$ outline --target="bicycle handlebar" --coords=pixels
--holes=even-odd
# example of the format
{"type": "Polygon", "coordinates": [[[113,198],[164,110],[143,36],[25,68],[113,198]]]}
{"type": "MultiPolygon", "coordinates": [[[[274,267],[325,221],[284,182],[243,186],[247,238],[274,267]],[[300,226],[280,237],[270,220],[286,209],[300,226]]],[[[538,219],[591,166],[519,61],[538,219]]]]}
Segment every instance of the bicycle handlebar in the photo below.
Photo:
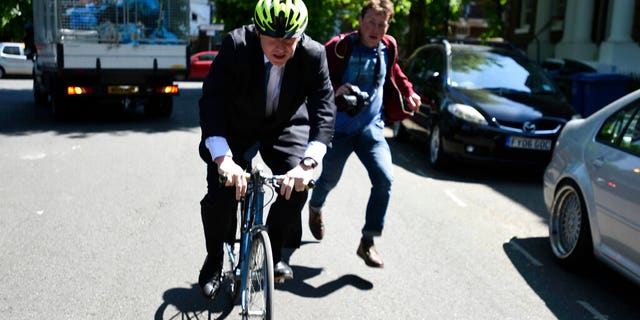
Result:
{"type": "MultiPolygon", "coordinates": [[[[280,187],[284,179],[285,175],[265,175],[261,169],[254,169],[258,172],[263,184],[267,184],[276,188],[280,187]]],[[[305,190],[312,189],[315,185],[315,180],[311,179],[305,186],[305,190]]],[[[226,175],[219,175],[219,181],[221,184],[225,184],[228,178],[226,175]]],[[[251,182],[252,176],[254,176],[250,173],[245,172],[245,177],[247,182],[251,182]]]]}

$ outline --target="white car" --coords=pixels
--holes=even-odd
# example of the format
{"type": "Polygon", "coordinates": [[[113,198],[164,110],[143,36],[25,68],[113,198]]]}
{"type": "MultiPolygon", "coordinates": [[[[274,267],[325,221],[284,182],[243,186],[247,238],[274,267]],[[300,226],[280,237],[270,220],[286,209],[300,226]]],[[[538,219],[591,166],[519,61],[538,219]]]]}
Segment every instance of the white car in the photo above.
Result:
{"type": "Polygon", "coordinates": [[[3,42],[0,45],[0,79],[8,75],[32,75],[33,61],[26,56],[24,47],[25,47],[23,43],[3,42]]]}
{"type": "Polygon", "coordinates": [[[574,268],[579,268],[588,264],[588,259],[594,256],[640,285],[640,89],[615,101],[586,118],[569,121],[559,136],[552,158],[544,174],[544,200],[550,214],[549,223],[549,235],[552,251],[561,264],[574,268]]]}

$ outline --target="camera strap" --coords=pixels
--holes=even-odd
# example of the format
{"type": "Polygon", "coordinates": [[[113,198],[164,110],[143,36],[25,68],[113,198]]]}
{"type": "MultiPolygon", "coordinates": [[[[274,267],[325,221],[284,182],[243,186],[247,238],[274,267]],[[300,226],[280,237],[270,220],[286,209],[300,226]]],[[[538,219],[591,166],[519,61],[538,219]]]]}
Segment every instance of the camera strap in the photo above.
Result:
{"type": "MultiPolygon", "coordinates": [[[[380,85],[382,84],[383,78],[381,74],[381,61],[383,57],[382,47],[384,45],[382,41],[379,41],[377,48],[377,52],[376,63],[374,67],[373,91],[369,98],[367,102],[369,103],[373,100],[376,95],[380,85]]],[[[353,46],[361,45],[360,42],[360,36],[359,32],[354,32],[346,36],[347,43],[350,43],[351,49],[346,52],[353,54],[353,46]]],[[[340,59],[344,59],[345,57],[338,54],[336,50],[336,54],[340,59]]],[[[343,63],[347,63],[348,59],[343,61],[343,63]]]]}
{"type": "Polygon", "coordinates": [[[371,95],[370,95],[368,99],[368,103],[371,103],[377,94],[378,89],[382,82],[381,70],[381,66],[382,52],[382,47],[383,45],[381,40],[378,44],[377,48],[377,52],[376,63],[374,67],[374,72],[373,91],[371,95]]]}

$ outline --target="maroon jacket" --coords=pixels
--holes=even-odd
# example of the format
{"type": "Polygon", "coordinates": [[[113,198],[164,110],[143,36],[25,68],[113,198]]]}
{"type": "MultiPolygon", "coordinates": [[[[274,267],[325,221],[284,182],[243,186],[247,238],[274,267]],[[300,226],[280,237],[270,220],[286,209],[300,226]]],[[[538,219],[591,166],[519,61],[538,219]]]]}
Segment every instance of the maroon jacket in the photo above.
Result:
{"type": "MultiPolygon", "coordinates": [[[[404,98],[414,93],[412,85],[397,63],[398,57],[396,40],[391,35],[385,35],[382,40],[386,47],[388,60],[386,76],[383,89],[383,115],[385,122],[393,122],[402,120],[412,115],[413,111],[408,108],[405,104],[404,98]]],[[[358,31],[338,35],[328,41],[325,45],[330,76],[334,91],[343,84],[342,82],[349,58],[352,52],[355,41],[359,41],[358,36],[358,31]]]]}

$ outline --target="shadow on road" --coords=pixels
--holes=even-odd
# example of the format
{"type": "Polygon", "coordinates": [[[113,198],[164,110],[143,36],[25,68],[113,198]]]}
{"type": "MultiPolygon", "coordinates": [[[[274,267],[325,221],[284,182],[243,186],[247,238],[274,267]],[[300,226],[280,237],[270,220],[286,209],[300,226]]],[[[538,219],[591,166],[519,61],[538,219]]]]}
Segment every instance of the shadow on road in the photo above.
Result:
{"type": "Polygon", "coordinates": [[[170,118],[155,118],[143,116],[141,104],[134,110],[123,110],[116,106],[108,106],[98,107],[94,105],[80,106],[80,110],[64,121],[56,120],[48,107],[34,104],[31,90],[16,88],[0,88],[0,135],[26,135],[44,132],[52,132],[73,138],[83,138],[92,134],[108,132],[113,133],[140,132],[153,133],[166,132],[174,130],[199,130],[198,100],[202,91],[197,88],[181,88],[180,95],[174,98],[174,111],[170,118]]]}
{"type": "Polygon", "coordinates": [[[154,316],[154,320],[173,319],[223,319],[227,317],[233,309],[233,305],[228,294],[218,294],[214,300],[209,300],[204,298],[201,293],[197,283],[193,283],[189,289],[183,288],[173,288],[164,292],[163,297],[163,302],[158,308],[154,316]]]}
{"type": "Polygon", "coordinates": [[[550,311],[559,319],[640,319],[640,292],[634,284],[616,272],[599,262],[594,260],[579,271],[570,271],[560,266],[555,260],[549,246],[549,239],[544,237],[522,239],[513,238],[503,245],[503,250],[522,277],[545,303],[550,311]]]}
{"type": "Polygon", "coordinates": [[[374,287],[372,283],[356,275],[350,274],[344,275],[334,280],[328,282],[317,287],[308,284],[305,280],[312,278],[320,274],[322,270],[321,268],[313,268],[291,265],[295,275],[294,279],[285,282],[281,284],[276,284],[275,288],[278,290],[287,291],[302,297],[313,298],[320,298],[325,297],[347,286],[351,286],[361,290],[370,290],[374,287]]]}
{"type": "MultiPolygon", "coordinates": [[[[303,297],[319,298],[327,296],[347,286],[352,286],[361,290],[370,290],[374,287],[372,283],[356,275],[350,274],[344,275],[334,280],[328,282],[317,287],[315,287],[307,283],[306,280],[316,277],[322,272],[322,268],[313,268],[302,266],[292,265],[289,263],[294,272],[295,278],[282,283],[275,283],[275,289],[291,292],[293,294],[303,297]]],[[[283,260],[289,262],[290,256],[298,249],[291,249],[285,248],[282,252],[282,256],[283,260]]],[[[302,241],[301,246],[316,243],[315,241],[302,241]]]]}

